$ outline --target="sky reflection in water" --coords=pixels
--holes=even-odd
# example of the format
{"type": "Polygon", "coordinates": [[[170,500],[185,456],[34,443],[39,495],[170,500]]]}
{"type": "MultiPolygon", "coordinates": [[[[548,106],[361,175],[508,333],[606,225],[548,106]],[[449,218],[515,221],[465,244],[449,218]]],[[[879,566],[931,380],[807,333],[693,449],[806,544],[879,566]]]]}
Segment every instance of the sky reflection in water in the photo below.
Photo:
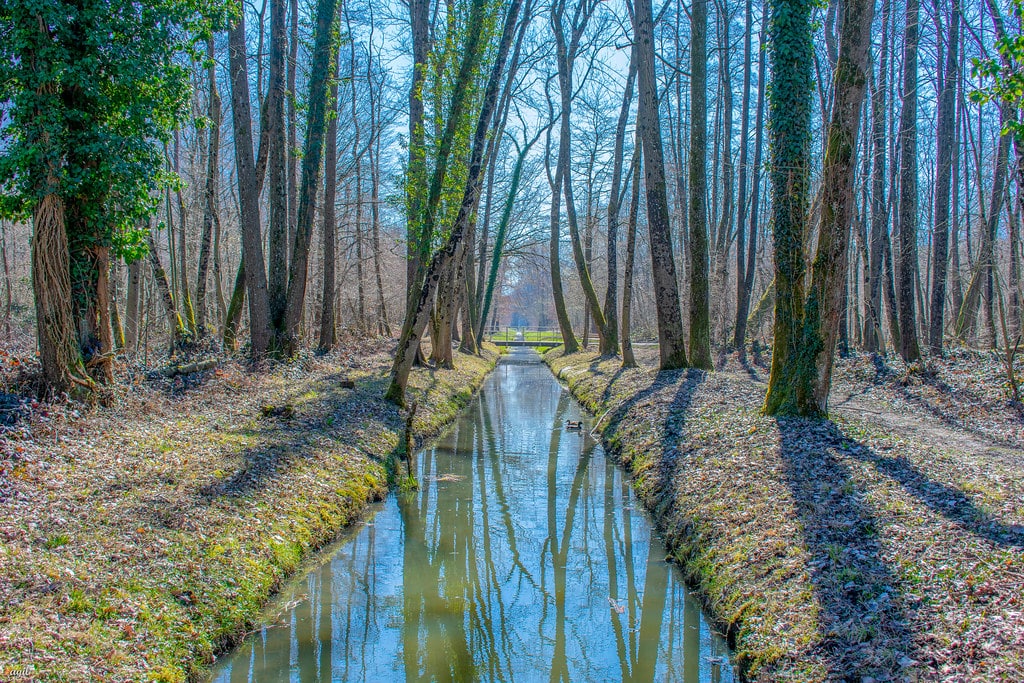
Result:
{"type": "Polygon", "coordinates": [[[480,396],[436,446],[417,454],[418,492],[390,497],[331,550],[320,567],[285,587],[278,601],[278,621],[256,633],[214,668],[214,683],[298,681],[684,681],[733,681],[725,643],[711,632],[675,569],[664,561],[666,551],[629,489],[628,480],[590,436],[588,417],[528,350],[507,356],[486,382],[480,396]],[[566,420],[585,420],[584,432],[566,431],[566,420]]]}

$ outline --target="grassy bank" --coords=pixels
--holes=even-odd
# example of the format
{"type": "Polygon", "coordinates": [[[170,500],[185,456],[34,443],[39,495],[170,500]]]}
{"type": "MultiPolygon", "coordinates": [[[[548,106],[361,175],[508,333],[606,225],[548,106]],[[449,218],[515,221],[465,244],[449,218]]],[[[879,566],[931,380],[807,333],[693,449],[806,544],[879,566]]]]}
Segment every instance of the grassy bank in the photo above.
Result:
{"type": "Polygon", "coordinates": [[[634,487],[663,530],[670,548],[714,620],[733,642],[744,677],[759,681],[1014,681],[1024,669],[1024,597],[1024,457],[1019,449],[982,446],[978,436],[956,432],[907,406],[875,400],[862,412],[837,410],[831,421],[767,418],[758,411],[764,396],[763,371],[735,364],[713,374],[699,371],[653,372],[656,350],[643,350],[640,368],[622,371],[619,362],[581,353],[563,358],[559,349],[547,353],[546,361],[580,401],[596,414],[608,449],[634,475],[634,487]]]}
{"type": "MultiPolygon", "coordinates": [[[[174,383],[133,391],[113,408],[80,415],[71,405],[38,411],[29,425],[3,438],[0,542],[0,679],[75,681],[183,681],[200,679],[215,655],[240,639],[256,622],[261,608],[288,574],[387,491],[389,463],[399,449],[404,420],[396,408],[382,400],[392,344],[382,343],[324,359],[308,358],[259,373],[228,365],[202,386],[189,389],[174,383]]],[[[456,370],[414,370],[409,393],[419,404],[413,428],[421,438],[435,433],[455,418],[495,363],[497,351],[490,346],[482,359],[456,354],[456,370]]]]}

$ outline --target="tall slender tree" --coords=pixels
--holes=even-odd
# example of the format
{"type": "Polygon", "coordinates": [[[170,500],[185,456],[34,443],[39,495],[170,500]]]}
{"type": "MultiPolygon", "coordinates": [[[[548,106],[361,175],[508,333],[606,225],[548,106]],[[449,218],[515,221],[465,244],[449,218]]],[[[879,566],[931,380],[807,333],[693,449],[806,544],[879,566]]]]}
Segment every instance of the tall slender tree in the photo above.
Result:
{"type": "Polygon", "coordinates": [[[917,171],[917,136],[919,0],[907,0],[903,61],[903,97],[899,128],[900,150],[900,180],[898,218],[899,257],[896,270],[897,284],[896,290],[899,310],[899,353],[907,363],[920,359],[915,304],[915,279],[918,266],[917,249],[917,212],[918,194],[917,171]]]}
{"type": "Polygon", "coordinates": [[[636,0],[633,7],[634,52],[638,70],[638,102],[637,127],[643,150],[644,185],[646,194],[648,227],[659,341],[660,369],[667,370],[686,367],[688,363],[686,354],[677,280],[672,245],[661,132],[658,108],[657,82],[655,77],[654,18],[650,0],[636,0]]]}
{"type": "Polygon", "coordinates": [[[690,359],[693,366],[705,369],[711,369],[709,277],[708,233],[706,159],[705,153],[707,130],[706,108],[707,72],[707,0],[694,0],[691,9],[691,43],[690,88],[691,114],[689,188],[690,280],[690,359]]]}
{"type": "Polygon", "coordinates": [[[930,352],[937,355],[942,353],[946,291],[946,275],[948,270],[950,201],[952,178],[952,159],[955,140],[956,96],[959,67],[958,58],[960,10],[959,0],[953,0],[945,45],[946,59],[944,71],[941,78],[938,97],[937,150],[934,198],[934,214],[931,297],[928,341],[930,352]]]}

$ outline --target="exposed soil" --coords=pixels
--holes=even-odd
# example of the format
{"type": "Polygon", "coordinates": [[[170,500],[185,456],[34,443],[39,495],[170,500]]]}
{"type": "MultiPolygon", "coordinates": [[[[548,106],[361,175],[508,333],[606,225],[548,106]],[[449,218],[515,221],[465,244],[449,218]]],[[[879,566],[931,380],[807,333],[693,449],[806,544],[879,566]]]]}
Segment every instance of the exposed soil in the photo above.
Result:
{"type": "Polygon", "coordinates": [[[932,362],[925,372],[909,372],[896,361],[860,356],[839,361],[829,420],[777,419],[760,415],[766,380],[765,364],[724,357],[719,372],[683,371],[655,374],[656,348],[640,350],[641,369],[621,370],[619,361],[581,354],[563,358],[554,350],[546,359],[582,401],[601,416],[600,425],[611,452],[635,475],[637,491],[658,519],[675,554],[724,632],[734,641],[743,675],[758,681],[1018,681],[1024,668],[1024,460],[1021,414],[1008,398],[997,359],[980,354],[932,362]]]}

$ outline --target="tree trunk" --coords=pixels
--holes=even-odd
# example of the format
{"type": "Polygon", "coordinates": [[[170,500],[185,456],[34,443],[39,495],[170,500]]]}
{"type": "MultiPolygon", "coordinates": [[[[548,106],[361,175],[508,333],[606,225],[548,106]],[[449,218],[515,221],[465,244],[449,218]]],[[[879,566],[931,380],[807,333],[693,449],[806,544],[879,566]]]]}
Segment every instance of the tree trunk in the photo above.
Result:
{"type": "Polygon", "coordinates": [[[946,46],[946,64],[938,95],[936,176],[934,192],[934,223],[931,297],[929,323],[929,347],[932,354],[941,355],[944,326],[944,310],[946,295],[946,277],[948,268],[949,224],[953,148],[955,143],[956,93],[956,82],[959,73],[958,54],[958,42],[960,11],[959,0],[953,0],[946,46]]]}
{"type": "MultiPolygon", "coordinates": [[[[664,371],[688,366],[683,336],[684,334],[672,245],[662,144],[657,102],[652,8],[650,0],[636,0],[634,7],[634,52],[638,70],[638,95],[637,129],[642,142],[645,193],[647,201],[648,227],[659,337],[660,369],[664,371]]],[[[694,13],[699,2],[706,9],[706,0],[697,0],[694,5],[694,13]]],[[[691,346],[693,342],[693,332],[691,328],[691,346]]]]}
{"type": "MultiPolygon", "coordinates": [[[[553,297],[555,310],[563,343],[563,354],[569,354],[577,352],[579,348],[568,314],[565,302],[560,267],[560,246],[561,230],[560,213],[561,197],[563,185],[562,176],[562,169],[560,165],[556,167],[551,189],[549,247],[549,264],[553,297]]],[[[547,158],[550,166],[550,154],[546,154],[547,158]]]]}
{"type": "MultiPolygon", "coordinates": [[[[746,264],[743,270],[744,277],[742,283],[738,283],[738,302],[734,344],[740,352],[741,356],[745,356],[745,348],[748,324],[748,313],[753,289],[757,250],[761,168],[764,124],[764,107],[766,96],[766,56],[767,52],[765,43],[768,11],[762,11],[762,21],[759,36],[759,48],[758,85],[755,131],[754,156],[749,227],[748,231],[749,241],[746,257],[746,264]]],[[[742,257],[742,253],[738,253],[738,259],[742,257]]]]}
{"type": "Polygon", "coordinates": [[[917,248],[917,117],[919,6],[918,0],[907,0],[903,69],[903,102],[900,120],[900,145],[901,149],[899,207],[899,258],[897,272],[897,294],[899,310],[900,338],[899,351],[905,362],[912,362],[920,359],[915,308],[915,274],[918,267],[917,248]]]}
{"type": "Polygon", "coordinates": [[[884,349],[882,333],[882,267],[884,246],[887,240],[888,208],[885,195],[886,157],[886,103],[888,64],[888,34],[890,22],[890,0],[882,0],[882,34],[878,74],[871,93],[872,160],[871,193],[871,219],[869,255],[867,263],[868,275],[868,286],[864,332],[865,350],[872,354],[884,349]]]}
{"type": "Polygon", "coordinates": [[[777,0],[771,10],[769,45],[773,78],[769,101],[769,118],[775,275],[775,316],[772,361],[764,409],[767,414],[791,412],[797,403],[793,366],[800,362],[801,336],[804,319],[804,293],[806,266],[804,248],[809,212],[810,131],[813,87],[813,48],[810,21],[812,0],[777,0]]]}
{"type": "Polygon", "coordinates": [[[218,178],[220,173],[219,164],[221,112],[221,100],[217,89],[214,39],[212,34],[207,40],[209,103],[208,113],[209,127],[206,186],[205,187],[203,221],[197,270],[196,301],[196,328],[202,334],[207,324],[207,287],[211,248],[213,241],[214,226],[217,218],[218,178]]]}
{"type": "Polygon", "coordinates": [[[631,53],[630,65],[616,128],[613,151],[613,166],[607,212],[607,283],[604,307],[606,326],[605,353],[613,355],[619,352],[618,318],[618,280],[617,257],[618,227],[622,201],[622,177],[626,129],[632,104],[634,85],[637,67],[635,56],[631,53]]]}
{"type": "MultiPolygon", "coordinates": [[[[744,63],[741,108],[740,152],[739,161],[737,233],[736,272],[737,309],[736,323],[734,329],[733,346],[739,353],[741,358],[745,358],[745,339],[738,334],[739,320],[738,313],[744,299],[746,234],[747,190],[749,133],[751,76],[752,64],[752,43],[753,23],[752,0],[746,0],[744,42],[744,63]]],[[[755,169],[755,184],[757,181],[757,169],[755,169]]]]}
{"type": "Polygon", "coordinates": [[[111,329],[113,336],[113,342],[114,350],[122,352],[126,352],[126,347],[125,334],[119,309],[119,300],[118,276],[115,271],[108,279],[109,304],[108,309],[111,329]]]}
{"type": "MultiPolygon", "coordinates": [[[[244,250],[243,246],[243,255],[237,270],[231,297],[226,310],[223,333],[222,337],[224,348],[230,352],[234,352],[237,348],[237,332],[240,324],[246,296],[246,276],[244,250]]],[[[250,318],[252,308],[250,304],[250,318]]]]}
{"type": "MultiPolygon", "coordinates": [[[[194,333],[197,329],[195,310],[191,296],[188,273],[187,242],[187,213],[180,185],[175,191],[178,210],[178,223],[179,235],[176,241],[178,249],[178,287],[180,291],[181,312],[188,330],[194,333]]],[[[174,129],[174,173],[180,176],[180,130],[174,129]]],[[[170,261],[174,262],[174,255],[172,252],[169,256],[170,261]]]]}
{"type": "Polygon", "coordinates": [[[326,137],[324,195],[322,242],[323,252],[323,270],[320,329],[318,345],[319,352],[326,353],[332,350],[337,340],[336,333],[335,301],[336,277],[336,214],[335,209],[337,185],[337,116],[338,106],[337,61],[336,59],[334,78],[330,91],[330,110],[331,114],[326,137]]]}
{"type": "Polygon", "coordinates": [[[138,351],[139,331],[139,326],[141,314],[140,301],[142,277],[142,260],[137,260],[129,264],[128,289],[127,294],[125,324],[125,344],[128,351],[134,353],[138,351]]]}
{"type": "Polygon", "coordinates": [[[147,236],[149,251],[149,257],[153,272],[154,282],[160,296],[172,341],[174,347],[179,346],[185,339],[187,332],[173,297],[172,288],[160,259],[156,244],[151,231],[147,231],[147,236]]]}
{"type": "MultiPolygon", "coordinates": [[[[380,222],[380,152],[382,132],[378,112],[378,99],[381,95],[379,90],[374,94],[373,59],[368,55],[367,70],[367,79],[369,87],[370,113],[372,143],[368,146],[371,177],[371,211],[374,271],[377,297],[376,330],[378,335],[391,337],[391,332],[384,293],[381,263],[380,222]]],[[[329,136],[329,144],[335,144],[336,136],[329,136]]]]}
{"type": "MultiPolygon", "coordinates": [[[[234,139],[242,237],[242,261],[236,283],[244,282],[248,292],[252,356],[257,359],[263,356],[270,350],[271,336],[268,287],[260,223],[259,197],[262,185],[262,171],[253,153],[244,15],[240,15],[238,21],[229,31],[229,51],[234,139]]],[[[232,295],[232,304],[242,299],[241,294],[232,295]]],[[[261,142],[261,153],[265,147],[261,142]]]]}
{"type": "Polygon", "coordinates": [[[637,135],[634,147],[633,159],[631,165],[632,184],[630,206],[627,222],[627,238],[623,280],[622,323],[622,368],[637,367],[631,341],[631,324],[632,296],[637,222],[639,209],[640,187],[640,169],[642,153],[642,143],[637,135]]]}
{"type": "Polygon", "coordinates": [[[721,21],[721,44],[719,50],[719,79],[722,95],[722,135],[721,168],[722,207],[718,224],[714,257],[716,266],[715,271],[716,313],[715,318],[716,334],[724,338],[727,303],[728,256],[733,237],[733,177],[735,172],[732,154],[733,98],[731,79],[731,58],[730,25],[731,17],[726,3],[719,13],[721,21]]]}
{"type": "Polygon", "coordinates": [[[286,161],[287,189],[287,214],[288,228],[286,244],[290,247],[294,242],[297,228],[298,186],[297,109],[297,91],[296,80],[299,38],[298,30],[299,22],[299,11],[298,0],[289,0],[289,52],[287,64],[286,79],[287,152],[286,161]]]}
{"type": "MultiPolygon", "coordinates": [[[[415,305],[408,310],[396,353],[386,398],[398,404],[403,404],[408,377],[419,345],[419,340],[427,324],[429,304],[435,294],[440,276],[450,267],[457,257],[470,216],[477,206],[481,189],[481,179],[486,136],[496,104],[501,77],[510,48],[522,0],[512,0],[507,12],[497,53],[484,93],[483,100],[473,137],[465,187],[454,225],[445,243],[432,259],[427,269],[415,305]]],[[[468,19],[469,36],[462,66],[469,69],[460,69],[460,80],[465,77],[466,83],[456,82],[453,103],[460,88],[467,86],[474,70],[472,66],[476,61],[483,21],[484,0],[473,0],[468,19]]],[[[523,21],[529,21],[529,6],[523,21]]]]}
{"type": "MultiPolygon", "coordinates": [[[[563,23],[564,3],[557,3],[553,6],[551,16],[555,43],[561,106],[558,166],[562,171],[563,193],[573,255],[586,303],[597,327],[600,338],[601,353],[606,353],[606,323],[590,273],[579,232],[572,180],[571,147],[571,108],[573,93],[572,69],[580,38],[596,3],[591,4],[583,1],[573,18],[573,23],[569,26],[571,34],[567,44],[563,23]]],[[[584,339],[588,331],[586,320],[584,326],[584,339]]]]}
{"type": "MultiPolygon", "coordinates": [[[[993,177],[992,192],[987,215],[984,215],[985,229],[982,235],[978,257],[957,321],[955,333],[958,339],[966,340],[967,334],[974,325],[982,300],[983,290],[986,297],[986,308],[991,309],[993,305],[995,256],[995,244],[1006,183],[1007,165],[1011,135],[1001,135],[998,142],[993,177]]],[[[1000,104],[1000,129],[1004,128],[1010,117],[1009,104],[1000,104]]]]}
{"type": "MultiPolygon", "coordinates": [[[[710,341],[709,262],[706,196],[707,192],[706,163],[706,68],[707,0],[694,0],[691,10],[691,121],[689,182],[690,270],[690,360],[694,367],[712,369],[710,341]]],[[[649,153],[645,156],[651,162],[649,153]]]]}
{"type": "Polygon", "coordinates": [[[300,324],[304,308],[308,271],[308,259],[316,208],[317,191],[320,181],[326,122],[326,104],[328,92],[328,76],[337,70],[334,65],[337,55],[332,36],[337,17],[338,0],[319,0],[317,4],[316,23],[312,56],[309,98],[307,102],[308,114],[302,163],[296,235],[288,277],[287,300],[285,319],[285,337],[283,349],[288,356],[297,352],[300,336],[300,324]]]}
{"type": "Polygon", "coordinates": [[[287,36],[286,27],[287,0],[270,0],[271,25],[270,38],[268,91],[265,115],[268,121],[266,144],[269,150],[268,171],[268,195],[267,202],[269,210],[268,251],[269,302],[271,323],[274,336],[274,353],[280,353],[287,326],[286,318],[288,306],[288,213],[287,150],[285,117],[287,36]]]}

